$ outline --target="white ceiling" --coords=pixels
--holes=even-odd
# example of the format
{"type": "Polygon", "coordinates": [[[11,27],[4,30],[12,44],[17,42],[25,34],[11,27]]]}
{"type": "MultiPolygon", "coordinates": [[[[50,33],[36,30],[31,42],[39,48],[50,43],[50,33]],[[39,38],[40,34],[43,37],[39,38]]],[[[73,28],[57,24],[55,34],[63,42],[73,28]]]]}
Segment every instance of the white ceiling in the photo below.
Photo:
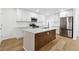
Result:
{"type": "Polygon", "coordinates": [[[33,12],[44,15],[49,15],[61,12],[62,11],[71,9],[73,8],[22,8],[25,10],[33,12]]]}

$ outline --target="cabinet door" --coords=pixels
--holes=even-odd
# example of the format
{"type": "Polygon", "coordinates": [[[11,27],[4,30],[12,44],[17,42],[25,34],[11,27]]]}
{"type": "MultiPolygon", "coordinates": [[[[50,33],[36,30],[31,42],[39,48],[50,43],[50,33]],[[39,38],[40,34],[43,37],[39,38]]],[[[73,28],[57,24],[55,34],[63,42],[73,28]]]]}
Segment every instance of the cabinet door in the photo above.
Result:
{"type": "Polygon", "coordinates": [[[43,44],[42,33],[37,33],[39,34],[35,34],[35,50],[39,50],[42,46],[43,44]]]}
{"type": "Polygon", "coordinates": [[[43,33],[43,38],[44,42],[43,40],[43,46],[47,44],[48,42],[49,44],[49,38],[50,32],[48,31],[46,32],[43,33]]]}
{"type": "Polygon", "coordinates": [[[50,33],[49,36],[49,41],[51,41],[55,39],[56,39],[56,30],[52,30],[48,33],[50,33]]]}
{"type": "Polygon", "coordinates": [[[51,30],[51,31],[42,32],[42,33],[35,34],[35,50],[38,50],[47,44],[51,41],[55,39],[56,37],[56,31],[55,30],[51,30]]]}

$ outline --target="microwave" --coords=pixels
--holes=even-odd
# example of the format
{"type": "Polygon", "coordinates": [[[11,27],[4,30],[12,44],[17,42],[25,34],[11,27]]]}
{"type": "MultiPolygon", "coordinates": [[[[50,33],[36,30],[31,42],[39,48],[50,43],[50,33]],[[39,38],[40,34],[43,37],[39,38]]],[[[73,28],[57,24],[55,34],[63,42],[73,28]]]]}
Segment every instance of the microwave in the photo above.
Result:
{"type": "Polygon", "coordinates": [[[37,22],[37,18],[33,18],[32,16],[31,21],[32,22],[37,22]]]}

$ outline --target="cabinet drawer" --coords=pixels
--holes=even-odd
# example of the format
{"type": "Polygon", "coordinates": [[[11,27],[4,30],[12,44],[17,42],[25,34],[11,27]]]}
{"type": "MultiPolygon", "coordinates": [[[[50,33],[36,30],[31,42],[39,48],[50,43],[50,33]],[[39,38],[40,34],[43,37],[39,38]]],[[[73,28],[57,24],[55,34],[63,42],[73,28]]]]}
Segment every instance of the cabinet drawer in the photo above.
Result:
{"type": "Polygon", "coordinates": [[[35,34],[35,50],[38,50],[42,47],[43,43],[42,45],[43,41],[43,38],[42,33],[37,33],[39,34],[35,34]]]}
{"type": "Polygon", "coordinates": [[[42,35],[42,33],[39,33],[35,34],[35,37],[41,37],[42,35]]]}
{"type": "Polygon", "coordinates": [[[43,37],[46,39],[47,38],[49,38],[50,32],[48,31],[43,33],[43,37]]]}
{"type": "Polygon", "coordinates": [[[42,44],[47,45],[45,44],[49,43],[49,38],[50,32],[48,31],[46,32],[44,32],[43,35],[44,43],[42,44]]]}
{"type": "Polygon", "coordinates": [[[50,33],[50,37],[49,35],[50,39],[49,37],[50,41],[51,41],[55,39],[56,39],[56,30],[51,30],[50,33]]]}
{"type": "Polygon", "coordinates": [[[35,34],[35,39],[38,39],[36,40],[41,39],[42,39],[42,33],[37,33],[39,34],[35,34]]]}

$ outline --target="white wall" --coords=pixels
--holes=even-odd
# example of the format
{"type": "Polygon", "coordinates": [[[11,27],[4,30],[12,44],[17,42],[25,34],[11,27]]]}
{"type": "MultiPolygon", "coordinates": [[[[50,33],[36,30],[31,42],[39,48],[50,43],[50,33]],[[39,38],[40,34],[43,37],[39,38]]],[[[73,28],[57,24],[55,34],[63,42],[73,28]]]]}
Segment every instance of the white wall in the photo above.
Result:
{"type": "Polygon", "coordinates": [[[50,21],[50,26],[59,26],[60,25],[60,21],[59,14],[59,13],[52,15],[51,15],[47,17],[47,20],[50,21]]]}
{"type": "Polygon", "coordinates": [[[16,37],[14,36],[15,32],[16,20],[16,9],[11,9],[6,8],[2,9],[2,39],[7,38],[16,37]]]}
{"type": "Polygon", "coordinates": [[[1,13],[2,10],[0,8],[0,40],[1,38],[2,32],[1,27],[2,29],[2,19],[1,21],[2,17],[1,18],[2,11],[1,13]]]}
{"type": "Polygon", "coordinates": [[[79,37],[79,8],[76,8],[73,10],[74,14],[73,12],[74,18],[74,22],[73,27],[74,25],[73,30],[73,39],[77,39],[75,38],[79,37]]]}
{"type": "Polygon", "coordinates": [[[78,36],[79,38],[79,8],[75,8],[73,9],[69,9],[71,10],[64,11],[60,13],[60,17],[73,16],[73,37],[74,41],[78,36]]]}
{"type": "Polygon", "coordinates": [[[56,33],[59,34],[60,22],[60,20],[59,13],[57,13],[55,14],[46,16],[46,21],[49,21],[50,25],[49,23],[49,26],[52,27],[56,28],[56,33]]]}
{"type": "Polygon", "coordinates": [[[68,9],[70,10],[62,11],[60,13],[60,17],[62,17],[73,16],[73,9],[68,9]]]}
{"type": "Polygon", "coordinates": [[[1,24],[1,8],[0,10],[0,26],[1,24]]]}
{"type": "MultiPolygon", "coordinates": [[[[0,15],[1,15],[0,19],[2,22],[2,32],[1,30],[2,34],[2,38],[1,36],[0,39],[1,40],[9,38],[15,37],[19,38],[17,37],[23,37],[23,31],[19,29],[15,28],[18,26],[25,26],[29,25],[25,23],[21,24],[16,22],[16,21],[20,21],[31,20],[31,17],[35,17],[40,21],[42,21],[46,18],[42,15],[36,14],[37,13],[30,12],[23,10],[19,10],[15,8],[11,9],[13,8],[2,8],[1,10],[1,14],[0,15]]],[[[38,25],[40,25],[39,23],[38,25]]]]}
{"type": "Polygon", "coordinates": [[[1,18],[2,22],[2,32],[1,30],[2,34],[1,40],[3,40],[9,38],[18,37],[16,38],[21,37],[23,36],[23,31],[19,29],[16,28],[17,23],[15,22],[19,19],[21,19],[19,17],[21,16],[20,13],[18,18],[17,13],[17,9],[15,8],[11,9],[13,8],[3,8],[1,12],[2,12],[2,17],[1,15],[2,19],[1,18]]]}

